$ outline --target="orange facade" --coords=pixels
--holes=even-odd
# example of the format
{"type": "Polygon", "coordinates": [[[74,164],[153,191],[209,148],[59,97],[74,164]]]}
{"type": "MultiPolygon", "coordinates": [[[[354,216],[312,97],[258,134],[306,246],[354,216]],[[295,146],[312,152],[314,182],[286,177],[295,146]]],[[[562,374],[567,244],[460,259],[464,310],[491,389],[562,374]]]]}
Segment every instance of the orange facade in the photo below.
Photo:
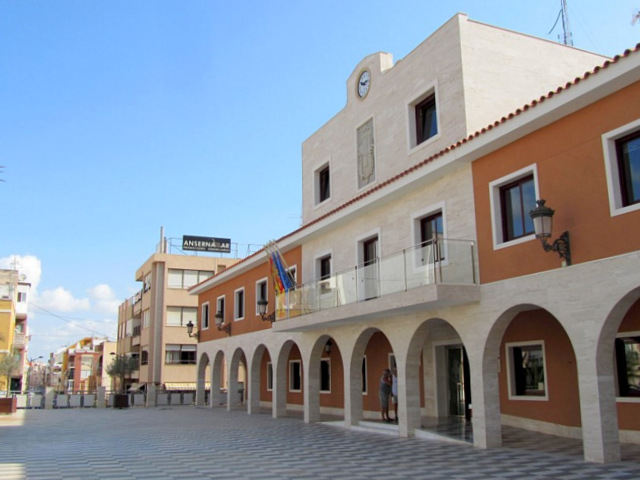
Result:
{"type": "Polygon", "coordinates": [[[501,249],[494,249],[492,233],[489,183],[531,165],[536,165],[539,197],[547,200],[547,206],[554,209],[552,241],[566,230],[570,233],[572,264],[586,262],[639,250],[640,245],[640,210],[613,217],[610,212],[602,138],[603,134],[635,120],[640,109],[640,83],[636,83],[528,135],[474,162],[472,166],[476,214],[480,281],[486,283],[558,268],[561,262],[556,254],[543,254],[539,241],[535,239],[501,249]]]}
{"type": "MultiPolygon", "coordinates": [[[[275,300],[273,282],[270,275],[269,265],[265,257],[265,262],[258,267],[252,269],[240,275],[231,278],[220,286],[215,286],[199,294],[198,325],[200,334],[199,341],[203,342],[223,338],[227,336],[226,332],[217,330],[215,323],[215,308],[218,298],[225,296],[225,307],[224,324],[231,324],[231,335],[238,335],[268,329],[272,326],[269,322],[262,321],[261,317],[257,315],[255,307],[257,301],[256,294],[256,284],[260,281],[267,279],[268,305],[268,314],[274,310],[275,300]],[[234,320],[234,302],[236,290],[244,288],[244,318],[240,320],[234,320]],[[210,306],[210,327],[202,330],[202,305],[208,302],[210,306]]],[[[301,248],[297,247],[283,254],[286,264],[291,268],[296,268],[297,278],[301,278],[301,248]]]]}

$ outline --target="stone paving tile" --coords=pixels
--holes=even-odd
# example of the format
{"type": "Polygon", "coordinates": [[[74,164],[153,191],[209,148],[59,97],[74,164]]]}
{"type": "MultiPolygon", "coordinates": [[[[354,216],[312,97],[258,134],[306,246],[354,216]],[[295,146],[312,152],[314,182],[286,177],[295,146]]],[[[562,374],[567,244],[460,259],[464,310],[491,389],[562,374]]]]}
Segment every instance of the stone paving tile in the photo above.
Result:
{"type": "Polygon", "coordinates": [[[388,480],[423,479],[443,480],[570,479],[610,480],[640,479],[640,462],[635,461],[604,465],[583,462],[580,442],[555,442],[553,451],[534,451],[514,447],[521,444],[516,432],[505,432],[506,448],[487,450],[477,449],[469,445],[418,439],[408,439],[367,432],[353,431],[320,424],[306,424],[298,418],[273,419],[268,415],[249,415],[241,411],[188,407],[146,409],[38,410],[22,412],[20,421],[0,421],[0,480],[77,479],[129,479],[304,480],[308,479],[355,480],[377,478],[388,480]]]}

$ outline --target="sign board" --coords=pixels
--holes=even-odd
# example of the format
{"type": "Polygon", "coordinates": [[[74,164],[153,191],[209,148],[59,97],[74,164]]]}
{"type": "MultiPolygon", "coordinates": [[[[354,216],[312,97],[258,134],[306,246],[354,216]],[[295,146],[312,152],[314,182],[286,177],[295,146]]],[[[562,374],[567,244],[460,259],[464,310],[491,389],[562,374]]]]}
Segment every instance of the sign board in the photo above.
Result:
{"type": "Polygon", "coordinates": [[[230,253],[231,240],[227,238],[206,237],[186,235],[183,235],[182,249],[185,250],[192,251],[215,252],[230,253]]]}

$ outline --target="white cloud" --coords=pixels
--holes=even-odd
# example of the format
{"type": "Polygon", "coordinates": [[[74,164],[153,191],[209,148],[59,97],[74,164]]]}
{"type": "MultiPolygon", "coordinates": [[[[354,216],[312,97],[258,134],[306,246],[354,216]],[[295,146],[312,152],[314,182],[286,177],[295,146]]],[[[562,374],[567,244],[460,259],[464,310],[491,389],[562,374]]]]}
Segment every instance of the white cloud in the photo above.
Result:
{"type": "Polygon", "coordinates": [[[90,310],[90,302],[88,298],[84,298],[76,299],[71,292],[62,287],[58,287],[52,290],[45,290],[34,299],[34,303],[45,309],[60,312],[71,312],[83,310],[90,310]]]}
{"type": "Polygon", "coordinates": [[[26,277],[24,281],[31,283],[31,292],[35,291],[41,279],[42,268],[40,259],[32,255],[20,256],[22,255],[11,255],[7,257],[0,258],[0,268],[5,269],[16,269],[26,277]]]}
{"type": "Polygon", "coordinates": [[[121,302],[116,296],[115,291],[108,285],[104,284],[100,284],[88,290],[90,296],[92,300],[92,309],[97,312],[113,315],[117,315],[119,306],[121,302]]]}

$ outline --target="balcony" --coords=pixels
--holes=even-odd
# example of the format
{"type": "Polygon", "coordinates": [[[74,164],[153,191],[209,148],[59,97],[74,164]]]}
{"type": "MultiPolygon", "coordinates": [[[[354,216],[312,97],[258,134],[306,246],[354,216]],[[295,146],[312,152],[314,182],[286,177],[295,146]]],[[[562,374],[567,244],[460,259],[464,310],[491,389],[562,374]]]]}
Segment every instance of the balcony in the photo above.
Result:
{"type": "Polygon", "coordinates": [[[27,345],[28,337],[23,333],[15,333],[14,336],[13,347],[17,349],[22,349],[27,345]]]}
{"type": "Polygon", "coordinates": [[[397,315],[414,311],[471,303],[479,300],[479,289],[475,272],[475,242],[466,240],[440,239],[410,248],[377,260],[368,265],[360,265],[333,275],[328,278],[302,285],[276,298],[276,323],[272,324],[275,331],[299,331],[337,323],[356,322],[366,318],[383,317],[388,314],[397,315]]]}

